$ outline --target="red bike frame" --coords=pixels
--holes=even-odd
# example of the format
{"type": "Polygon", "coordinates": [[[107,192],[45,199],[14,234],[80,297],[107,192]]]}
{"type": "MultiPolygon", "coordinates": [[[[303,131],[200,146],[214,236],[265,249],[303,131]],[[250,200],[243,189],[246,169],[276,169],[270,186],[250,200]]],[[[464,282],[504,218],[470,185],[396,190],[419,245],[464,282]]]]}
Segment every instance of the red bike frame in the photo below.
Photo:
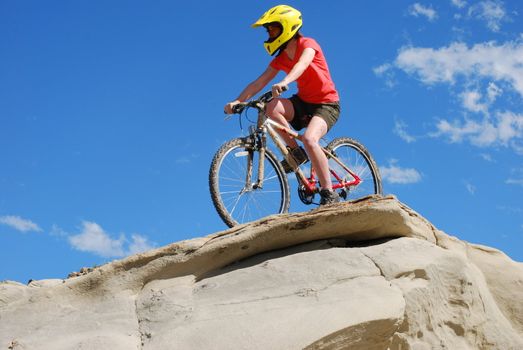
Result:
{"type": "MultiPolygon", "coordinates": [[[[283,154],[293,169],[299,179],[306,189],[306,193],[311,194],[319,192],[318,182],[315,175],[315,171],[311,164],[310,176],[308,179],[296,163],[292,156],[289,156],[289,151],[276,132],[275,129],[280,132],[288,135],[298,140],[302,141],[302,135],[264,116],[258,119],[259,127],[265,128],[279,149],[283,154]]],[[[353,181],[345,181],[331,168],[329,168],[330,173],[337,181],[337,183],[333,183],[332,188],[335,190],[359,185],[362,181],[359,176],[352,171],[333,154],[323,147],[322,148],[328,159],[332,159],[353,177],[353,181]]],[[[263,173],[260,171],[261,176],[263,177],[263,173]]],[[[259,167],[263,169],[263,165],[259,167]]]]}

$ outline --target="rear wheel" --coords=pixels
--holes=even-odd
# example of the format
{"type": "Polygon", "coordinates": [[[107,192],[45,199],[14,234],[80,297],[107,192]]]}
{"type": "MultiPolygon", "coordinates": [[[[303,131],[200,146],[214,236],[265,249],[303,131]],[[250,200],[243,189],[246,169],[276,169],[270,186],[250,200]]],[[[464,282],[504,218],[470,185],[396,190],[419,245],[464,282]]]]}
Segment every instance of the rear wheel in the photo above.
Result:
{"type": "Polygon", "coordinates": [[[269,215],[287,212],[289,208],[290,198],[287,178],[277,158],[270,150],[266,149],[264,165],[264,179],[261,185],[258,181],[258,172],[260,160],[260,153],[247,138],[238,138],[230,141],[221,146],[213,158],[209,174],[209,183],[212,201],[220,217],[230,227],[247,222],[257,220],[269,215]]]}
{"type": "MultiPolygon", "coordinates": [[[[348,200],[355,199],[375,194],[382,194],[382,186],[381,179],[377,165],[365,147],[354,139],[342,137],[335,139],[325,147],[331,152],[344,164],[363,181],[357,186],[351,186],[344,190],[340,190],[342,197],[348,200]]],[[[342,167],[334,159],[329,159],[329,167],[345,181],[351,181],[355,178],[342,167]]],[[[332,181],[334,185],[339,181],[333,177],[332,181]]]]}

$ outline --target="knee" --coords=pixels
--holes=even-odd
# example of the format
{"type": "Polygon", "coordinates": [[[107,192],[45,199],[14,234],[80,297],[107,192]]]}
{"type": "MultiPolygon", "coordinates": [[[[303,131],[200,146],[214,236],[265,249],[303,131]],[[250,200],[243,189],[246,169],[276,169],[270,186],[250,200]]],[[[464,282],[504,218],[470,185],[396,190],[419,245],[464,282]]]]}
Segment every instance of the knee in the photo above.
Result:
{"type": "Polygon", "coordinates": [[[319,139],[313,135],[310,135],[310,134],[306,132],[302,137],[302,139],[301,140],[304,145],[306,149],[310,149],[313,147],[317,146],[319,143],[319,139]]]}
{"type": "Polygon", "coordinates": [[[283,105],[279,98],[275,98],[268,102],[265,109],[266,115],[270,118],[282,116],[285,114],[285,110],[283,105]]]}

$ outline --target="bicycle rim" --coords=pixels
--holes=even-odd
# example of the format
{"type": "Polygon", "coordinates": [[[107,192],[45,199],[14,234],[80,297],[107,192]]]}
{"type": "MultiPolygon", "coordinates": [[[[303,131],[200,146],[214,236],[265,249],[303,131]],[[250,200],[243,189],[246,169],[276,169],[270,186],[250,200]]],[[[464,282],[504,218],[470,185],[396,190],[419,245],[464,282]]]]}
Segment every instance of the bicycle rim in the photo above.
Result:
{"type": "Polygon", "coordinates": [[[214,157],[211,167],[209,180],[212,200],[219,215],[229,227],[239,224],[254,221],[273,214],[283,213],[288,210],[290,200],[287,179],[281,166],[272,152],[266,150],[264,165],[264,181],[261,188],[256,186],[260,157],[259,151],[255,151],[244,139],[235,139],[223,145],[214,157]],[[251,175],[247,176],[250,171],[251,175]]]}
{"type": "MultiPolygon", "coordinates": [[[[348,138],[337,138],[328,145],[327,149],[334,153],[336,157],[363,181],[357,186],[350,186],[345,190],[347,200],[352,200],[375,194],[382,194],[382,188],[381,179],[378,168],[375,163],[370,154],[363,145],[352,139],[348,138]]],[[[334,159],[329,159],[329,167],[340,177],[345,181],[353,181],[354,177],[342,167],[334,159]]],[[[333,184],[339,183],[337,179],[333,177],[332,180],[333,184]]]]}

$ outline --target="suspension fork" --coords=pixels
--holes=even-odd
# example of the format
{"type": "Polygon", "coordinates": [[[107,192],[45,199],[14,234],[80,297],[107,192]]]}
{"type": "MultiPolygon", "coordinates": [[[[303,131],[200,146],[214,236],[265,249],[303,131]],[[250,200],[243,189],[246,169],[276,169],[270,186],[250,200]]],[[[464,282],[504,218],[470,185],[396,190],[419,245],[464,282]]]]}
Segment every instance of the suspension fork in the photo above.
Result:
{"type": "Polygon", "coordinates": [[[254,189],[261,188],[263,187],[264,175],[264,166],[266,150],[266,136],[263,129],[257,129],[251,125],[249,135],[246,139],[248,145],[246,150],[247,154],[247,165],[245,183],[244,187],[240,193],[244,193],[254,189]],[[253,182],[254,152],[259,151],[259,158],[257,173],[257,178],[256,182],[253,182]]]}
{"type": "MultiPolygon", "coordinates": [[[[264,178],[265,159],[267,140],[267,133],[272,138],[278,148],[282,153],[286,159],[290,159],[291,163],[297,166],[293,158],[288,156],[289,152],[285,145],[272,127],[268,124],[264,123],[256,130],[253,125],[250,130],[250,136],[252,144],[252,148],[249,152],[247,171],[246,184],[243,192],[248,191],[252,185],[252,189],[263,188],[264,178]],[[259,159],[257,173],[257,179],[255,183],[251,183],[253,170],[253,159],[255,150],[259,151],[259,159]]],[[[305,179],[303,172],[301,178],[305,179]]]]}
{"type": "Polygon", "coordinates": [[[263,188],[264,174],[264,168],[266,149],[266,134],[263,129],[259,129],[255,131],[257,140],[256,141],[259,145],[259,160],[257,182],[253,185],[254,189],[263,188]]]}
{"type": "Polygon", "coordinates": [[[245,184],[243,188],[240,192],[240,195],[247,192],[251,190],[252,182],[251,184],[252,178],[252,174],[253,162],[254,152],[256,145],[256,141],[253,134],[250,134],[246,139],[246,143],[249,145],[246,147],[247,157],[247,162],[246,173],[245,184]]]}
{"type": "Polygon", "coordinates": [[[263,188],[264,176],[264,168],[266,149],[266,135],[264,123],[264,120],[266,120],[265,113],[265,103],[257,104],[258,113],[257,124],[256,130],[253,125],[251,127],[250,134],[254,136],[255,143],[259,149],[259,156],[257,180],[253,187],[256,188],[263,188]]]}

